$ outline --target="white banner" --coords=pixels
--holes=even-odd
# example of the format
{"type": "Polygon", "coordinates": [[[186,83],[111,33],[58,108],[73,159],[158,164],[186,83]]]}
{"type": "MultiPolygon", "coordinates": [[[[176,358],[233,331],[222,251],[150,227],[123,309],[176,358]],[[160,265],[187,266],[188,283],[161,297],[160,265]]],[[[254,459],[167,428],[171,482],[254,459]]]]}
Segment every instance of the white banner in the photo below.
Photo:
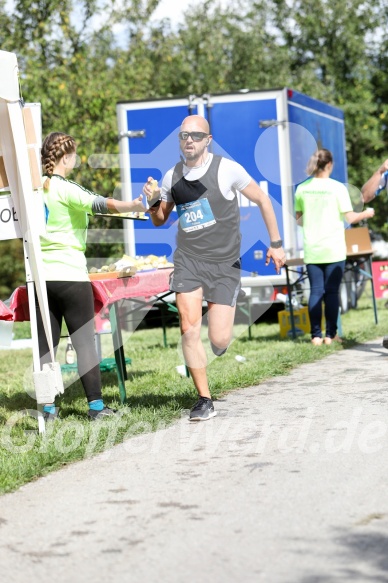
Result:
{"type": "MultiPolygon", "coordinates": [[[[39,191],[34,190],[32,180],[28,146],[38,142],[41,138],[41,133],[36,134],[34,124],[34,116],[40,115],[40,109],[31,112],[31,119],[23,118],[23,108],[20,101],[17,62],[16,55],[0,50],[0,151],[3,159],[5,171],[23,240],[26,270],[26,280],[29,285],[29,304],[33,342],[34,372],[40,371],[39,353],[38,349],[34,295],[34,282],[52,361],[54,362],[54,355],[46,286],[46,282],[42,274],[43,270],[41,250],[39,237],[44,227],[44,210],[41,196],[38,204],[39,191]]],[[[5,208],[5,218],[7,213],[5,208]]]]}
{"type": "Polygon", "coordinates": [[[17,216],[14,204],[11,195],[4,195],[0,197],[0,240],[7,240],[22,237],[20,225],[17,216]]]}
{"type": "Polygon", "coordinates": [[[18,65],[16,55],[5,51],[0,51],[0,67],[1,71],[0,80],[0,98],[10,102],[19,100],[18,65]]]}

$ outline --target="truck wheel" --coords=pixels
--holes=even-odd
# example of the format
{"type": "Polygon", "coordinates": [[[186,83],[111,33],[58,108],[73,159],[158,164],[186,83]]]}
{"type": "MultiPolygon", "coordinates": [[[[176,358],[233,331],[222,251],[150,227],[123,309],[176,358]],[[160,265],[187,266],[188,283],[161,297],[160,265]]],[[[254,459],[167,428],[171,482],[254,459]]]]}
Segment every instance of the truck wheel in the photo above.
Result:
{"type": "Polygon", "coordinates": [[[342,314],[346,313],[349,309],[349,307],[350,301],[349,303],[348,288],[346,282],[342,282],[340,286],[339,295],[339,302],[342,314]]]}

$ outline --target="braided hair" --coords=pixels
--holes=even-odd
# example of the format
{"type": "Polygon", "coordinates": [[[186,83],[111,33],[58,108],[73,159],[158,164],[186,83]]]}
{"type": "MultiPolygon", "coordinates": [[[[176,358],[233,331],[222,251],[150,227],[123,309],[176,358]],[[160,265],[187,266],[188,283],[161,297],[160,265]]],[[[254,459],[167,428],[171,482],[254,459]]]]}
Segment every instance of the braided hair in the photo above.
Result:
{"type": "Polygon", "coordinates": [[[41,151],[41,158],[43,174],[46,178],[42,187],[46,190],[49,190],[50,180],[56,165],[63,156],[67,154],[71,154],[76,151],[76,144],[74,138],[66,134],[58,132],[51,132],[44,140],[41,151]]]}
{"type": "Polygon", "coordinates": [[[308,163],[307,167],[306,172],[309,176],[313,175],[315,176],[324,170],[328,163],[333,162],[333,158],[332,153],[328,150],[323,148],[316,151],[311,157],[308,163]]]}

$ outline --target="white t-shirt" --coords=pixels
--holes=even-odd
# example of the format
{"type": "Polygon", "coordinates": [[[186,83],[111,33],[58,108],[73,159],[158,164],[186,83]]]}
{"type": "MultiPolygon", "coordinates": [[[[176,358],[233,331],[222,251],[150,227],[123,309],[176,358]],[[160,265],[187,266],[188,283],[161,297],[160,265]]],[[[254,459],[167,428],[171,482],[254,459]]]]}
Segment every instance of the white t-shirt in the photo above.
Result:
{"type": "MultiPolygon", "coordinates": [[[[233,189],[240,191],[246,188],[252,179],[245,169],[238,163],[232,160],[223,157],[220,163],[218,175],[219,188],[226,200],[232,200],[235,195],[233,189]]],[[[207,171],[213,158],[213,154],[209,153],[207,159],[203,165],[196,167],[189,167],[183,164],[183,175],[187,181],[192,181],[199,180],[207,171]]],[[[164,177],[161,190],[161,200],[168,202],[173,202],[171,191],[173,174],[175,166],[166,172],[164,177]]]]}

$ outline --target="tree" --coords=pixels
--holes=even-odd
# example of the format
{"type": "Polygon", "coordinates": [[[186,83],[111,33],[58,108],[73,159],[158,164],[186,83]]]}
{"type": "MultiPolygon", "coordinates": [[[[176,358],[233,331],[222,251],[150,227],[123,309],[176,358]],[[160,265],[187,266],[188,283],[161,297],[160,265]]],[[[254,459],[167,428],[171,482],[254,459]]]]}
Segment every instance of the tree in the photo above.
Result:
{"type": "MultiPolygon", "coordinates": [[[[24,99],[29,102],[40,102],[42,106],[43,135],[53,131],[63,131],[75,137],[82,164],[71,177],[97,193],[111,196],[120,185],[120,177],[118,163],[109,164],[107,168],[94,167],[89,161],[90,157],[99,153],[111,154],[118,160],[117,126],[115,109],[117,101],[129,95],[143,97],[153,75],[152,58],[144,40],[143,26],[157,4],[157,0],[150,0],[145,2],[125,0],[117,9],[114,0],[82,0],[76,3],[72,0],[17,0],[11,19],[3,1],[0,5],[0,43],[1,49],[16,52],[21,73],[21,88],[24,99]],[[120,49],[114,31],[121,24],[128,27],[128,41],[126,49],[120,49]],[[144,72],[149,68],[149,80],[146,75],[143,87],[139,92],[140,70],[144,72]],[[128,24],[127,17],[130,12],[132,21],[128,24]]],[[[123,245],[94,244],[87,249],[87,255],[101,257],[123,253],[123,245]]],[[[14,287],[22,282],[18,271],[15,275],[14,287]]],[[[96,227],[105,227],[104,223],[93,220],[96,227]]],[[[24,259],[20,250],[20,263],[24,259]]],[[[122,227],[120,222],[115,227],[122,227]]]]}
{"type": "MultiPolygon", "coordinates": [[[[187,12],[183,24],[174,29],[168,19],[154,23],[150,18],[160,0],[124,0],[119,4],[111,0],[16,0],[12,15],[9,3],[0,0],[0,45],[2,49],[16,52],[21,70],[21,83],[24,100],[42,102],[43,132],[66,131],[75,137],[82,163],[72,177],[94,191],[105,195],[114,193],[121,184],[118,163],[108,163],[108,167],[94,167],[89,156],[102,153],[116,158],[118,151],[116,105],[118,101],[234,91],[245,89],[264,89],[286,86],[344,108],[348,155],[349,182],[359,188],[387,156],[388,125],[387,27],[388,9],[384,0],[241,0],[225,7],[216,0],[208,0],[187,12]]],[[[86,251],[93,256],[117,256],[123,251],[121,246],[94,246],[86,251]]],[[[372,225],[383,230],[388,213],[383,199],[376,202],[377,213],[372,225]]]]}
{"type": "MultiPolygon", "coordinates": [[[[385,114],[376,98],[376,88],[373,81],[377,76],[376,56],[380,53],[379,38],[384,27],[382,23],[383,2],[375,2],[360,0],[299,0],[290,3],[285,0],[274,0],[275,22],[281,37],[290,54],[292,79],[294,87],[317,98],[341,107],[345,114],[349,183],[360,189],[377,165],[377,155],[384,146],[384,138],[381,121],[385,114]]],[[[369,221],[372,226],[379,228],[384,220],[377,211],[375,219],[369,221]]]]}
{"type": "Polygon", "coordinates": [[[279,44],[271,28],[271,16],[264,2],[259,5],[243,1],[224,8],[215,0],[207,0],[204,4],[186,14],[185,21],[178,33],[180,51],[184,58],[183,76],[186,82],[187,92],[193,94],[216,93],[244,89],[266,89],[281,84],[286,84],[289,80],[288,54],[279,44]],[[206,19],[202,14],[206,11],[206,19]]]}
{"type": "Polygon", "coordinates": [[[25,282],[25,268],[22,241],[18,239],[10,240],[0,241],[1,245],[0,247],[1,253],[0,271],[1,275],[0,280],[0,298],[4,299],[9,297],[14,289],[25,282]]]}

